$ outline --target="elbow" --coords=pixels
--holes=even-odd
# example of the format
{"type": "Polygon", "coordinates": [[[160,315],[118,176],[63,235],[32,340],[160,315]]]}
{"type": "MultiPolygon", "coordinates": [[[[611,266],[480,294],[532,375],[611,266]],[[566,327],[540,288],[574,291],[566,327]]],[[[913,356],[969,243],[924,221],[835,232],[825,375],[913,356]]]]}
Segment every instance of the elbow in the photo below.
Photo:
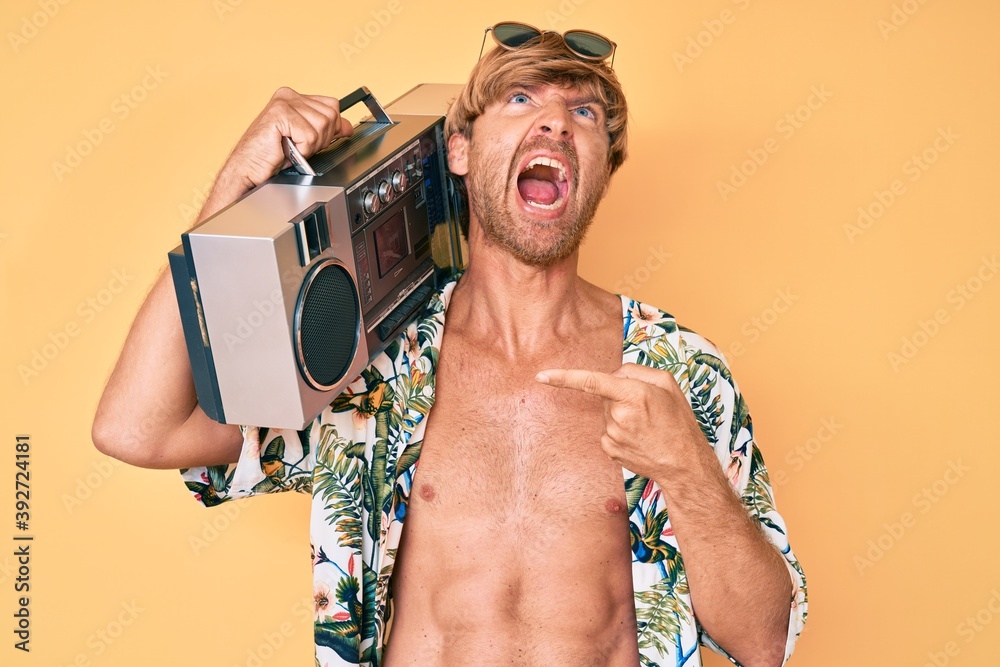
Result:
{"type": "Polygon", "coordinates": [[[123,446],[121,439],[117,437],[114,425],[110,424],[108,419],[103,417],[99,413],[95,417],[91,429],[91,438],[94,445],[98,451],[105,455],[128,463],[130,458],[127,448],[123,446]]]}
{"type": "Polygon", "coordinates": [[[148,455],[150,443],[140,441],[126,425],[121,424],[98,412],[93,422],[91,430],[91,440],[98,451],[105,455],[131,465],[146,468],[151,467],[148,455]]]}

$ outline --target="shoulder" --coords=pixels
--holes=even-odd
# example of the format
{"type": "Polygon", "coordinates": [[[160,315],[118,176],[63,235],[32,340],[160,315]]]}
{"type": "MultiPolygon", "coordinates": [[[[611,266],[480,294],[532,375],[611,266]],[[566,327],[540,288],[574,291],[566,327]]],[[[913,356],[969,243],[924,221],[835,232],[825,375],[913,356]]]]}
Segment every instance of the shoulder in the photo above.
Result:
{"type": "Polygon", "coordinates": [[[623,297],[623,309],[627,310],[625,317],[624,361],[655,367],[671,372],[687,398],[709,443],[724,457],[735,451],[741,451],[752,437],[751,423],[747,406],[733,377],[724,354],[716,344],[704,335],[678,324],[672,315],[656,307],[623,297]]]}
{"type": "Polygon", "coordinates": [[[683,325],[669,312],[658,307],[632,298],[625,295],[618,295],[622,303],[624,342],[626,352],[633,347],[643,350],[671,348],[678,361],[684,362],[707,363],[720,368],[728,368],[728,363],[720,347],[706,336],[683,325]]]}

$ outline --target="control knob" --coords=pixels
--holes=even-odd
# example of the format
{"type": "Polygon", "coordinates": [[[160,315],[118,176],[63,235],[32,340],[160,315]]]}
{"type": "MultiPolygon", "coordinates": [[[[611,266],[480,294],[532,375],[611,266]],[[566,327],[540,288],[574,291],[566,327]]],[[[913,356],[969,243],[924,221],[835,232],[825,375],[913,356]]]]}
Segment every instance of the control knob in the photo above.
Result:
{"type": "Polygon", "coordinates": [[[378,197],[383,203],[387,203],[391,199],[392,195],[392,189],[388,181],[382,180],[379,184],[377,189],[378,197]]]}
{"type": "Polygon", "coordinates": [[[381,202],[376,194],[369,190],[364,192],[362,200],[364,209],[369,215],[374,215],[381,209],[381,202]]]}
{"type": "Polygon", "coordinates": [[[391,182],[393,188],[397,193],[401,193],[408,186],[408,180],[406,174],[397,170],[392,173],[391,182]]]}

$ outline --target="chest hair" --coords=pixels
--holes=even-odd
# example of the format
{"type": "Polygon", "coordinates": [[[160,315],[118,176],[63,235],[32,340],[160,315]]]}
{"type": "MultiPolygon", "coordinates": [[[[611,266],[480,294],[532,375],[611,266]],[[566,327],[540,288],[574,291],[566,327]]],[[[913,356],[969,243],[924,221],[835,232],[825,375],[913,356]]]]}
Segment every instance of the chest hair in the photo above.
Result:
{"type": "Polygon", "coordinates": [[[584,367],[610,373],[621,364],[620,337],[614,336],[612,345],[586,346],[588,350],[567,350],[555,357],[512,364],[452,340],[444,348],[438,370],[435,404],[431,411],[413,491],[414,501],[459,520],[467,515],[486,518],[498,528],[509,527],[521,532],[562,519],[579,521],[582,515],[624,514],[622,469],[611,461],[599,446],[604,429],[604,403],[600,398],[572,390],[555,388],[538,383],[533,375],[549,367],[584,367]]]}

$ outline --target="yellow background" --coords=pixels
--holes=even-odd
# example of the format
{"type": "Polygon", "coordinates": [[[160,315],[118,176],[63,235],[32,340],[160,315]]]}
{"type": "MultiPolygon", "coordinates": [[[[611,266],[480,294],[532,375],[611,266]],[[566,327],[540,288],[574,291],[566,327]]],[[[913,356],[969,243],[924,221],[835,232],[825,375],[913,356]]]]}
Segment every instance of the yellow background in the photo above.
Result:
{"type": "Polygon", "coordinates": [[[136,310],[232,145],[278,85],[337,97],[363,84],[387,101],[420,82],[460,82],[476,60],[484,27],[505,18],[561,29],[587,26],[619,42],[615,64],[631,104],[631,158],[617,176],[582,252],[581,273],[606,289],[623,289],[670,312],[724,347],[750,406],[791,539],[808,575],[811,615],[792,665],[993,665],[1000,650],[1000,625],[987,603],[1000,610],[995,487],[998,350],[995,345],[1000,287],[990,263],[1000,250],[996,169],[1000,6],[987,0],[712,1],[697,3],[509,0],[501,11],[456,1],[407,0],[342,2],[232,0],[147,3],[116,0],[8,0],[0,11],[3,99],[0,240],[3,327],[0,552],[0,658],[4,665],[312,665],[307,497],[288,494],[207,511],[192,500],[175,472],[142,470],[111,462],[93,449],[88,432],[94,408],[136,310]],[[32,652],[14,651],[14,435],[31,435],[32,652]],[[18,373],[47,344],[52,357],[35,376],[18,373]],[[71,147],[91,143],[73,169],[56,171],[71,147]],[[859,206],[879,213],[879,197],[890,204],[864,228],[857,226],[859,206]],[[718,189],[737,169],[749,174],[726,198],[718,189]],[[926,171],[910,160],[926,152],[926,171]]]}

